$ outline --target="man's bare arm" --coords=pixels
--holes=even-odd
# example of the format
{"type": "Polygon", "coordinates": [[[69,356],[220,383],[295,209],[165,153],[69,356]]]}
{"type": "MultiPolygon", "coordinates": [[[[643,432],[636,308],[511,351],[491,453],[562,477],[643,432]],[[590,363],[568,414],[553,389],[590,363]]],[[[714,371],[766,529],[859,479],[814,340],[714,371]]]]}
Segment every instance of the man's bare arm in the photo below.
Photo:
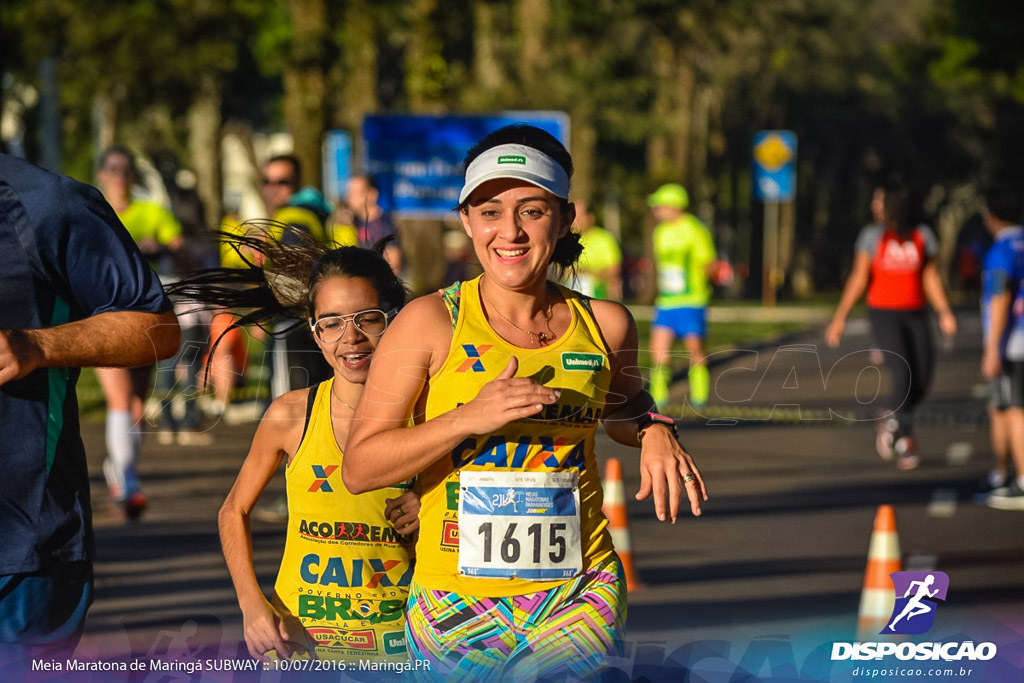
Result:
{"type": "Polygon", "coordinates": [[[0,330],[0,385],[23,377],[40,367],[131,367],[155,362],[174,355],[180,344],[180,328],[173,312],[155,313],[132,311],[117,311],[104,313],[82,320],[50,328],[26,330],[0,330]]]}

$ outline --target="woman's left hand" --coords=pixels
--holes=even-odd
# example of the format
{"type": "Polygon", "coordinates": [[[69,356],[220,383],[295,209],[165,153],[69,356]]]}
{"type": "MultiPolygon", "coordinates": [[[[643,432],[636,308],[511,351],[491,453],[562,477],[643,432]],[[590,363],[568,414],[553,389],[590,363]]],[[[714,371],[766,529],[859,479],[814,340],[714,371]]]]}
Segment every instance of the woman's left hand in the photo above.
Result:
{"type": "Polygon", "coordinates": [[[701,516],[701,503],[708,500],[707,491],[702,477],[692,458],[678,442],[667,427],[653,424],[645,430],[641,444],[640,466],[641,484],[636,500],[645,500],[653,491],[656,514],[659,520],[666,521],[666,514],[672,523],[676,522],[683,490],[685,489],[693,516],[701,516]]]}
{"type": "Polygon", "coordinates": [[[395,529],[400,533],[407,536],[416,532],[420,526],[418,515],[420,508],[420,496],[414,492],[410,491],[394,499],[386,499],[385,516],[395,529]]]}

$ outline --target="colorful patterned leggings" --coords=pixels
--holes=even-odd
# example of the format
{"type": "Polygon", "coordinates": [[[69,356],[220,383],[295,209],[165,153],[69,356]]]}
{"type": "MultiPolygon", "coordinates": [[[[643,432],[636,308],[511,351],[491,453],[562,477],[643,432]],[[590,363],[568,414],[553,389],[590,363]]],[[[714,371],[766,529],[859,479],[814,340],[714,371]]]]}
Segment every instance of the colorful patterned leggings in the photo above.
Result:
{"type": "Polygon", "coordinates": [[[551,589],[529,594],[502,598],[483,598],[423,589],[414,583],[409,596],[406,631],[411,657],[431,663],[426,678],[437,680],[531,680],[541,677],[572,677],[590,681],[605,668],[609,657],[621,656],[623,628],[626,613],[625,588],[622,567],[618,557],[613,555],[573,580],[551,589]]]}

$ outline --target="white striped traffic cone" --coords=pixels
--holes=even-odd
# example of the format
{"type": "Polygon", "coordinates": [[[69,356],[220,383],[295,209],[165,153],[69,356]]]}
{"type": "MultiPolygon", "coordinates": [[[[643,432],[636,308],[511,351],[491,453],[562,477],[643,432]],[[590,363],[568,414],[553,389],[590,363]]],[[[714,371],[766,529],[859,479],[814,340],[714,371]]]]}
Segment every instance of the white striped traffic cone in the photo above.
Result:
{"type": "Polygon", "coordinates": [[[868,559],[858,615],[858,640],[877,640],[892,613],[895,602],[894,587],[889,574],[902,570],[900,546],[896,526],[894,510],[891,505],[880,505],[877,511],[870,543],[868,559]]]}
{"type": "Polygon", "coordinates": [[[613,457],[608,459],[603,483],[604,499],[602,511],[609,521],[609,529],[614,548],[622,563],[628,592],[632,592],[643,587],[636,576],[633,563],[628,525],[628,517],[625,502],[622,468],[619,460],[613,457]]]}

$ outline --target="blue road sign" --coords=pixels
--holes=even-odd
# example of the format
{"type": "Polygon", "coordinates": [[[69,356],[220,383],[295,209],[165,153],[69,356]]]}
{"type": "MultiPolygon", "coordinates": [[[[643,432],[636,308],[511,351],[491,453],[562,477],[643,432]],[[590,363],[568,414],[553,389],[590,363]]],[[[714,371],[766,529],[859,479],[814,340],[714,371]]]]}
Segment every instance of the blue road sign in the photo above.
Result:
{"type": "Polygon", "coordinates": [[[754,138],[753,145],[754,175],[754,187],[756,198],[760,201],[790,201],[794,199],[796,191],[796,174],[797,136],[795,132],[783,130],[758,131],[754,138]]]}
{"type": "Polygon", "coordinates": [[[362,169],[374,177],[379,186],[381,207],[399,217],[412,218],[438,218],[451,216],[463,184],[462,160],[471,146],[490,132],[509,124],[524,123],[536,126],[550,133],[568,146],[569,136],[569,116],[562,112],[503,112],[495,115],[371,115],[364,118],[362,169]]]}
{"type": "Polygon", "coordinates": [[[324,195],[329,204],[333,205],[338,200],[346,196],[347,192],[346,186],[351,174],[352,141],[349,132],[338,130],[325,132],[323,139],[322,171],[324,195]]]}

